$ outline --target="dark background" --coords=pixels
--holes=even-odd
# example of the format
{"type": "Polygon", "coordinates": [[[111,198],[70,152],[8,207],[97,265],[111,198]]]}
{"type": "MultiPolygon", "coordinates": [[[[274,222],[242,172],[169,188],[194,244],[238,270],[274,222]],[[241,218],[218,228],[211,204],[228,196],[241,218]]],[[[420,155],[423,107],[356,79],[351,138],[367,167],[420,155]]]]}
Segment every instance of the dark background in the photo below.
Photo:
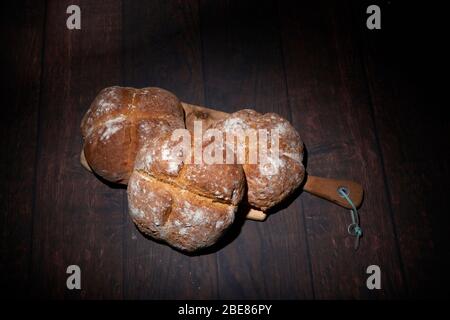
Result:
{"type": "Polygon", "coordinates": [[[373,299],[449,297],[449,212],[447,203],[449,186],[449,121],[446,115],[448,83],[444,43],[448,41],[443,8],[437,4],[390,1],[132,1],[109,0],[83,1],[27,1],[1,5],[2,85],[0,196],[1,253],[0,288],[6,297],[62,298],[237,299],[373,299]],[[308,151],[307,169],[313,175],[356,180],[365,187],[365,200],[360,211],[364,234],[359,251],[353,252],[353,238],[347,235],[348,211],[303,192],[289,206],[262,223],[247,221],[227,246],[206,255],[190,257],[142,237],[128,217],[125,189],[109,187],[79,166],[79,154],[82,144],[79,124],[91,101],[102,88],[113,85],[159,86],[174,92],[181,100],[231,112],[248,106],[262,112],[276,112],[289,119],[300,133],[308,151]],[[66,290],[66,268],[73,263],[82,269],[82,291],[66,290]],[[366,29],[366,7],[372,3],[381,6],[382,30],[366,29]],[[373,263],[381,267],[382,290],[366,289],[366,268],[373,263]],[[66,9],[71,3],[81,6],[81,30],[66,29],[66,9]]]}

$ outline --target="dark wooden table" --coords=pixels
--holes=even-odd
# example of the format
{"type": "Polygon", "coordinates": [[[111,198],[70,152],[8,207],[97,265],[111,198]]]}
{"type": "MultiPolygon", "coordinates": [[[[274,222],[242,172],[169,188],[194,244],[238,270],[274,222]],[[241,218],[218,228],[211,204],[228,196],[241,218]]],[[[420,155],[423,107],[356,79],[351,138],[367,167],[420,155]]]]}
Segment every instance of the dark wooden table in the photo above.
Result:
{"type": "Polygon", "coordinates": [[[1,291],[7,297],[134,299],[270,298],[275,299],[382,299],[412,297],[448,297],[449,243],[448,193],[449,187],[449,122],[442,110],[449,105],[439,95],[448,91],[440,77],[445,55],[438,44],[446,42],[438,15],[442,8],[406,6],[397,2],[375,1],[382,9],[382,30],[366,29],[366,7],[373,3],[357,1],[147,1],[104,0],[92,1],[29,1],[15,1],[2,11],[2,70],[3,90],[1,137],[1,291]],[[127,215],[126,190],[105,185],[78,164],[81,147],[80,122],[91,101],[102,88],[113,85],[158,86],[174,92],[181,100],[230,112],[247,106],[262,112],[276,112],[289,119],[300,133],[307,147],[307,170],[314,175],[359,181],[365,188],[365,200],[360,211],[364,234],[359,251],[353,251],[353,239],[345,231],[351,219],[348,211],[303,192],[291,204],[262,223],[247,221],[226,247],[206,255],[190,257],[142,237],[127,215]],[[66,290],[67,265],[79,265],[82,271],[82,290],[66,290]],[[381,270],[382,290],[366,289],[366,267],[377,264],[381,270]],[[77,3],[81,9],[81,30],[66,29],[67,6],[77,3]]]}

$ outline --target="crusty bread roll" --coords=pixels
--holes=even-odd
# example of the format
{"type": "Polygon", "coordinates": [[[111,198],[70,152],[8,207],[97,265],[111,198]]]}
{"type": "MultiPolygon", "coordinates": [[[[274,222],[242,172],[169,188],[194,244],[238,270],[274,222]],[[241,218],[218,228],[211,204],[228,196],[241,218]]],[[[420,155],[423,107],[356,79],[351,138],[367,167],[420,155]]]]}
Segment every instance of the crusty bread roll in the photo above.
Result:
{"type": "MultiPolygon", "coordinates": [[[[247,156],[243,165],[248,188],[247,199],[249,204],[254,207],[265,211],[281,202],[299,186],[303,180],[305,175],[305,169],[302,163],[303,157],[303,143],[298,133],[287,120],[274,113],[261,114],[253,110],[245,109],[231,114],[225,119],[217,121],[212,127],[221,131],[226,134],[227,132],[231,133],[241,130],[244,132],[248,129],[264,129],[272,131],[277,129],[279,136],[279,157],[269,157],[268,162],[264,164],[258,158],[258,163],[250,163],[247,156]]],[[[245,143],[247,148],[249,144],[248,138],[245,143]]]]}
{"type": "Polygon", "coordinates": [[[114,86],[103,89],[97,96],[82,120],[81,127],[84,143],[84,155],[89,165],[93,171],[108,181],[126,184],[132,171],[137,152],[146,141],[158,135],[162,132],[185,127],[184,120],[184,112],[180,102],[174,94],[159,88],[148,88],[138,89],[114,86]]]}
{"type": "Polygon", "coordinates": [[[170,133],[163,133],[150,140],[139,152],[136,159],[135,167],[130,179],[127,190],[130,215],[140,231],[156,239],[164,241],[172,246],[185,251],[193,251],[213,245],[224,232],[233,222],[237,207],[245,192],[245,178],[241,165],[214,164],[191,164],[185,163],[186,158],[183,152],[173,152],[178,142],[170,140],[170,133]]]}
{"type": "MultiPolygon", "coordinates": [[[[298,134],[288,121],[273,113],[263,115],[251,110],[242,110],[231,115],[186,104],[182,105],[174,94],[159,88],[149,88],[139,89],[119,87],[110,87],[100,91],[82,120],[81,128],[84,140],[83,155],[90,168],[106,180],[117,183],[128,184],[129,212],[134,222],[142,232],[182,250],[192,251],[213,245],[232,223],[238,206],[245,193],[250,206],[265,211],[279,203],[296,189],[303,180],[305,171],[302,164],[303,144],[298,134]],[[270,162],[254,164],[249,163],[193,164],[185,159],[185,155],[171,152],[178,144],[170,138],[175,129],[185,129],[185,112],[188,126],[192,133],[195,120],[201,120],[205,129],[209,126],[224,133],[236,130],[256,129],[279,130],[279,157],[268,158],[270,162]],[[276,167],[276,173],[268,173],[267,166],[276,167]]],[[[203,149],[214,140],[203,141],[203,149]]],[[[222,150],[225,154],[229,149],[225,146],[222,150]]]]}

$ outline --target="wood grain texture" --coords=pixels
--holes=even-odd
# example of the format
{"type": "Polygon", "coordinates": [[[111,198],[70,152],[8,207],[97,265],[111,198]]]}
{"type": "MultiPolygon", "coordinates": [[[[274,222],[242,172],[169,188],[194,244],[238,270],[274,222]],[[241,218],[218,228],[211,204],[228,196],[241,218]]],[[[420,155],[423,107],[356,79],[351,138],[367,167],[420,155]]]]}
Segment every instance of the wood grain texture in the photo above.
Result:
{"type": "Polygon", "coordinates": [[[305,194],[301,199],[306,217],[306,224],[316,298],[378,298],[403,295],[404,291],[401,268],[393,225],[383,178],[382,166],[370,109],[369,97],[352,27],[351,7],[346,3],[317,1],[308,3],[280,2],[279,8],[289,96],[293,117],[292,121],[296,124],[308,150],[308,172],[313,175],[337,178],[341,177],[361,182],[366,193],[364,203],[361,209],[361,222],[364,235],[357,253],[352,250],[354,239],[348,235],[346,229],[351,221],[348,211],[305,194]],[[382,283],[383,291],[368,291],[365,285],[366,267],[373,264],[379,265],[383,272],[382,283]]]}
{"type": "Polygon", "coordinates": [[[36,201],[33,230],[32,281],[32,295],[38,297],[61,298],[122,298],[122,258],[123,190],[114,190],[85,171],[79,163],[79,153],[81,149],[80,124],[82,116],[97,93],[103,87],[120,83],[121,31],[121,6],[119,1],[107,1],[97,2],[49,1],[47,5],[42,91],[41,96],[39,130],[39,146],[37,158],[36,201]],[[71,3],[82,6],[82,29],[71,31],[66,28],[66,9],[71,3]],[[82,291],[69,291],[66,287],[66,268],[72,264],[80,266],[82,273],[82,291]]]}
{"type": "Polygon", "coordinates": [[[450,126],[444,112],[448,81],[441,80],[447,55],[442,48],[445,18],[430,5],[404,7],[393,1],[376,1],[382,9],[382,30],[370,31],[365,26],[368,1],[180,1],[60,0],[38,1],[18,0],[2,9],[2,35],[3,87],[6,91],[0,130],[4,151],[1,155],[0,220],[1,231],[0,264],[2,294],[14,297],[73,299],[242,299],[375,299],[448,297],[449,214],[448,210],[450,126]],[[159,86],[174,92],[182,101],[230,112],[247,107],[263,112],[276,112],[291,121],[306,143],[308,172],[313,175],[361,182],[366,194],[359,213],[364,234],[359,251],[353,252],[353,238],[346,234],[351,219],[348,210],[299,191],[263,223],[246,221],[241,217],[220,244],[200,255],[188,256],[140,235],[128,216],[125,190],[104,183],[79,165],[81,145],[80,120],[99,90],[109,85],[159,86]],[[66,290],[66,268],[73,263],[82,269],[82,291],[66,290]],[[79,4],[82,14],[82,30],[70,31],[66,29],[67,5],[79,4]],[[369,291],[366,287],[366,268],[373,263],[381,267],[382,290],[369,291]]]}
{"type": "Polygon", "coordinates": [[[1,43],[8,44],[1,49],[2,63],[2,83],[6,98],[3,102],[0,132],[2,139],[2,145],[0,173],[0,224],[1,228],[0,267],[0,286],[4,294],[14,297],[21,297],[30,285],[30,273],[29,275],[32,240],[32,228],[35,179],[35,163],[38,133],[37,133],[41,67],[41,60],[45,10],[45,3],[41,1],[18,1],[6,10],[2,10],[1,29],[1,43]]]}
{"type": "MultiPolygon", "coordinates": [[[[447,61],[447,55],[442,49],[441,40],[444,36],[444,13],[427,6],[423,7],[412,6],[406,7],[394,2],[380,1],[379,6],[384,13],[383,20],[384,30],[374,34],[362,29],[359,35],[362,43],[362,55],[368,83],[384,168],[386,183],[400,248],[400,255],[403,262],[409,297],[434,298],[448,297],[449,278],[443,276],[450,267],[448,257],[450,250],[450,237],[448,231],[450,220],[448,213],[449,167],[450,128],[448,118],[442,114],[446,89],[446,81],[441,81],[440,76],[444,69],[443,61],[447,61]],[[422,23],[411,32],[408,17],[422,17],[422,23]]],[[[356,22],[364,21],[364,17],[358,14],[367,2],[353,4],[356,22]]]]}
{"type": "MultiPolygon", "coordinates": [[[[290,112],[287,102],[286,89],[277,19],[273,14],[276,8],[272,1],[244,1],[218,2],[202,1],[201,18],[206,100],[206,104],[230,112],[249,107],[261,112],[276,112],[290,120],[290,112]]],[[[297,299],[313,297],[302,209],[298,198],[292,205],[269,218],[263,223],[247,221],[243,226],[238,238],[216,254],[219,267],[218,284],[220,291],[220,298],[246,298],[297,299]]]]}

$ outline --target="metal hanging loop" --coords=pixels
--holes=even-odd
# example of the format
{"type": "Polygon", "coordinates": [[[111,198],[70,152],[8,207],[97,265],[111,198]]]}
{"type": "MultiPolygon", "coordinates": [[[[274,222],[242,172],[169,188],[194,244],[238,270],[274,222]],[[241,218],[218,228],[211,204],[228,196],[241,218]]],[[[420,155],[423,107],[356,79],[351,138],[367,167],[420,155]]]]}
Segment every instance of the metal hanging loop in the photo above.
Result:
{"type": "Polygon", "coordinates": [[[343,198],[350,204],[352,208],[350,211],[352,222],[353,223],[349,224],[347,230],[350,235],[355,237],[355,243],[354,247],[356,251],[357,250],[359,246],[360,239],[363,233],[359,223],[359,216],[358,212],[349,195],[349,189],[344,186],[342,186],[337,189],[338,194],[343,198]]]}

